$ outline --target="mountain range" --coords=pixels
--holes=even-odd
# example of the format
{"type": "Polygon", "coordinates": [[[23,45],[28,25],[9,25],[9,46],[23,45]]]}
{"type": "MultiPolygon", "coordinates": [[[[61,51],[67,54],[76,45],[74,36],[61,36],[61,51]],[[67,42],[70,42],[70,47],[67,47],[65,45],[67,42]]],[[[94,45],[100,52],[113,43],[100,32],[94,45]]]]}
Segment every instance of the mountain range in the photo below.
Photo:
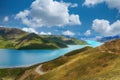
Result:
{"type": "Polygon", "coordinates": [[[20,29],[14,28],[10,28],[0,27],[0,48],[7,49],[19,49],[17,50],[26,49],[56,49],[68,47],[66,46],[69,45],[84,44],[88,44],[85,41],[76,39],[74,38],[69,38],[62,36],[45,35],[40,35],[33,33],[29,33],[24,31],[20,29]]]}
{"type": "Polygon", "coordinates": [[[100,42],[107,42],[112,40],[119,39],[120,37],[120,35],[117,35],[113,36],[108,36],[95,39],[100,42]]]}

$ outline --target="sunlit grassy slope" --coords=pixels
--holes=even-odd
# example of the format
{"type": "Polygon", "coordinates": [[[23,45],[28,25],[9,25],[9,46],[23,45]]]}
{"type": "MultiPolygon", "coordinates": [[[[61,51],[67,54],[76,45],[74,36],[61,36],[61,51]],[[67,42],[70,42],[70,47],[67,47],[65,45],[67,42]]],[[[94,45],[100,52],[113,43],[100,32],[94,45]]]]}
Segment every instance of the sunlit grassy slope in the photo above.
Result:
{"type": "MultiPolygon", "coordinates": [[[[77,52],[78,54],[73,58],[72,58],[67,62],[62,65],[60,65],[60,66],[53,69],[49,71],[45,74],[36,79],[37,80],[120,80],[120,39],[116,39],[118,40],[115,40],[108,42],[101,46],[93,49],[89,49],[82,52],[81,51],[77,52]]],[[[69,53],[68,55],[70,55],[69,53]]],[[[49,66],[49,63],[48,64],[49,66]]]]}
{"type": "Polygon", "coordinates": [[[37,80],[120,80],[120,55],[112,54],[104,52],[105,53],[103,53],[97,49],[92,49],[90,50],[89,50],[79,54],[77,54],[77,56],[73,58],[66,63],[61,66],[57,67],[45,74],[36,79],[37,80]]]}
{"type": "Polygon", "coordinates": [[[43,35],[43,36],[33,33],[28,33],[19,29],[15,28],[8,28],[0,27],[0,50],[1,48],[4,49],[53,49],[64,48],[68,46],[66,45],[75,44],[73,45],[78,44],[87,44],[86,42],[82,40],[78,40],[74,38],[68,38],[61,36],[55,36],[49,35],[47,36],[43,35]]]}
{"type": "MultiPolygon", "coordinates": [[[[120,80],[120,62],[120,55],[115,53],[116,54],[107,52],[109,51],[106,52],[100,49],[99,48],[101,47],[96,48],[92,48],[88,47],[78,50],[76,50],[67,54],[66,55],[49,62],[43,63],[42,70],[47,72],[47,73],[38,77],[35,77],[35,75],[31,74],[31,76],[27,76],[24,80],[120,80]]],[[[117,44],[119,45],[118,42],[117,44]]],[[[102,47],[104,46],[100,46],[102,47]]],[[[110,43],[111,45],[111,42],[110,43]]]]}
{"type": "Polygon", "coordinates": [[[8,77],[12,78],[13,80],[21,80],[22,77],[22,80],[120,80],[120,55],[118,54],[113,54],[106,52],[101,51],[99,48],[95,48],[87,47],[82,49],[73,51],[61,57],[56,59],[42,64],[42,70],[47,72],[46,74],[42,75],[40,75],[35,72],[35,67],[36,69],[37,65],[30,68],[26,68],[12,69],[1,69],[0,72],[0,76],[5,78],[8,77]],[[14,76],[15,79],[13,79],[14,76]]]}

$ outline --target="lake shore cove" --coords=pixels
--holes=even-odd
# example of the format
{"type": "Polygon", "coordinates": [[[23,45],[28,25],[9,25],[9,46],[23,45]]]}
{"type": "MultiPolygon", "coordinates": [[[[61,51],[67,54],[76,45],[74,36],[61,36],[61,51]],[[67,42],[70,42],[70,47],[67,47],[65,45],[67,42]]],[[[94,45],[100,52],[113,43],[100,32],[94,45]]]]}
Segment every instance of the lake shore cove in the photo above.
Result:
{"type": "MultiPolygon", "coordinates": [[[[119,45],[118,44],[120,40],[116,40],[118,41],[112,41],[99,47],[94,48],[90,47],[87,47],[73,51],[69,53],[54,60],[43,63],[39,65],[28,67],[30,68],[26,68],[10,69],[2,69],[1,68],[0,73],[7,73],[5,74],[0,74],[1,78],[5,78],[7,77],[12,80],[112,80],[118,80],[120,79],[119,74],[120,76],[120,55],[115,53],[110,53],[107,48],[107,52],[103,47],[107,47],[109,44],[111,47],[111,43],[115,45],[118,45],[117,47],[120,47],[119,45]],[[40,73],[36,72],[36,68],[40,67],[39,68],[41,69],[37,69],[45,73],[43,74],[38,74],[40,73]],[[104,50],[101,50],[102,49],[104,50]],[[43,66],[40,66],[41,65],[43,66]]],[[[111,50],[110,48],[109,50],[111,50]]],[[[118,51],[118,48],[117,49],[118,51]]]]}
{"type": "Polygon", "coordinates": [[[39,64],[34,65],[29,67],[15,68],[10,68],[0,69],[0,77],[4,80],[8,79],[6,78],[13,80],[26,80],[26,78],[29,78],[32,74],[33,77],[29,80],[35,80],[32,78],[36,78],[37,75],[39,78],[40,74],[39,74],[35,71],[38,66],[42,64],[42,67],[41,68],[43,72],[47,72],[51,71],[56,68],[66,63],[71,59],[77,56],[78,54],[78,52],[83,52],[89,49],[92,49],[92,47],[86,47],[84,48],[72,51],[66,54],[65,55],[58,58],[54,60],[39,64]]]}

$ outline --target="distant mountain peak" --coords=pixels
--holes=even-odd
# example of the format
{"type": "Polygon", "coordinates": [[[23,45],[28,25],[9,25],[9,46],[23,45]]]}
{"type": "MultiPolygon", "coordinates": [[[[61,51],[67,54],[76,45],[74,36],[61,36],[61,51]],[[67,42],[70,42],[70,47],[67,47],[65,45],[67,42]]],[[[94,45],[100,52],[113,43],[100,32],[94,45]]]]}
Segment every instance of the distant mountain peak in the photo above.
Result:
{"type": "Polygon", "coordinates": [[[10,28],[0,27],[0,35],[5,37],[12,36],[16,36],[26,33],[26,32],[20,29],[14,28],[10,28]]]}

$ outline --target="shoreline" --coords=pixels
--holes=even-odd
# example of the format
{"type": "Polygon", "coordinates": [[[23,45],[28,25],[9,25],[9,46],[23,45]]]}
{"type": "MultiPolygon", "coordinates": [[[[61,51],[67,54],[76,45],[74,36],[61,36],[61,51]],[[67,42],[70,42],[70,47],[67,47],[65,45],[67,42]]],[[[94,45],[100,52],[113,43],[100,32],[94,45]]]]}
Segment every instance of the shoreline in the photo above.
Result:
{"type": "MultiPolygon", "coordinates": [[[[54,60],[54,59],[47,61],[38,63],[27,65],[15,66],[8,67],[4,67],[0,66],[0,69],[17,69],[24,68],[28,68],[41,65],[41,64],[54,60]]],[[[64,54],[68,54],[73,51],[78,50],[78,49],[74,49],[76,50],[73,50],[69,52],[68,52],[64,54]]],[[[62,57],[62,55],[56,58],[55,59],[62,57]]],[[[85,46],[81,48],[80,49],[81,49],[87,46],[88,45],[85,46]]]]}
{"type": "MultiPolygon", "coordinates": [[[[11,67],[1,68],[0,66],[0,69],[16,69],[25,68],[29,68],[41,65],[42,64],[46,62],[42,62],[43,63],[30,64],[32,65],[21,66],[11,67]]],[[[53,60],[54,60],[54,59],[53,58],[53,60]]],[[[50,59],[50,61],[51,61],[51,60],[50,59]]],[[[47,62],[48,62],[48,61],[47,60],[47,62]]]]}
{"type": "MultiPolygon", "coordinates": [[[[13,66],[9,67],[5,67],[1,68],[3,67],[1,65],[0,69],[16,69],[28,68],[35,67],[36,65],[36,67],[42,64],[56,59],[62,57],[62,55],[54,59],[47,61],[39,63],[38,63],[27,65],[15,66],[11,67],[13,66]]],[[[72,51],[66,53],[65,55],[70,54],[68,53],[75,51],[80,49],[77,49],[76,50],[72,50],[72,51]]],[[[85,47],[82,48],[84,48],[87,47],[86,45],[85,47]]],[[[82,49],[81,47],[80,50],[81,49],[82,49]]]]}

